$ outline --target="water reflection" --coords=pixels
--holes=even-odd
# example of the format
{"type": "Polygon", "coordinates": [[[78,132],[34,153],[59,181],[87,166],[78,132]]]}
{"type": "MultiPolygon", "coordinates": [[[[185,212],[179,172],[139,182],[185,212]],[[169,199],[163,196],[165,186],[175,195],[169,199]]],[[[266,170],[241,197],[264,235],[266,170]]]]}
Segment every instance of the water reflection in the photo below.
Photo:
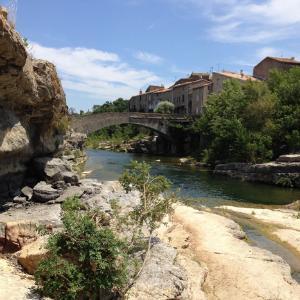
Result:
{"type": "Polygon", "coordinates": [[[178,166],[175,162],[174,158],[171,158],[123,153],[119,153],[97,150],[89,150],[87,153],[89,157],[85,167],[85,171],[93,171],[87,176],[90,178],[96,178],[100,180],[117,180],[125,167],[129,165],[131,160],[145,161],[151,164],[153,174],[157,174],[164,175],[172,181],[174,190],[180,189],[180,196],[187,198],[191,198],[197,201],[203,201],[207,204],[212,206],[227,203],[228,200],[241,202],[245,202],[259,204],[271,204],[275,205],[286,204],[296,200],[300,198],[300,190],[286,189],[278,187],[255,183],[243,182],[225,177],[213,175],[211,172],[194,168],[178,166]]]}

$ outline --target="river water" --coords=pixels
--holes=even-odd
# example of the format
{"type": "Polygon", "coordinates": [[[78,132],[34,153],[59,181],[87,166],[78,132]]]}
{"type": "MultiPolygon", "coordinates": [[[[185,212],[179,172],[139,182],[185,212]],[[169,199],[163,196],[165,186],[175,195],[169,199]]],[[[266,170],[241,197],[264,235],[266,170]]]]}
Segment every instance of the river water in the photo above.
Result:
{"type": "Polygon", "coordinates": [[[98,150],[87,150],[88,160],[85,166],[85,171],[92,171],[87,177],[102,180],[117,180],[124,169],[129,165],[131,160],[145,161],[151,165],[153,174],[165,175],[172,183],[174,190],[178,191],[179,195],[185,198],[190,198],[194,204],[204,204],[211,207],[221,205],[228,204],[232,201],[239,202],[240,205],[252,203],[254,204],[279,205],[290,203],[296,200],[300,199],[300,190],[288,189],[269,185],[245,182],[233,179],[227,177],[214,175],[210,172],[198,168],[186,167],[181,166],[177,163],[178,159],[137,154],[124,153],[120,153],[98,150]]]}
{"type": "MultiPolygon", "coordinates": [[[[98,150],[87,150],[88,159],[85,165],[85,169],[88,178],[93,178],[103,181],[118,180],[120,175],[132,160],[145,161],[152,166],[152,173],[156,175],[164,175],[172,182],[174,190],[178,192],[179,196],[185,199],[187,203],[194,206],[203,205],[210,207],[233,204],[243,206],[260,205],[270,205],[270,206],[287,204],[300,199],[300,190],[282,188],[274,186],[254,183],[244,182],[226,177],[214,175],[207,170],[200,170],[199,168],[185,167],[178,164],[178,159],[137,154],[120,153],[98,150]]],[[[300,283],[300,260],[299,256],[264,234],[256,224],[251,224],[250,220],[239,219],[235,219],[243,228],[247,235],[249,241],[258,247],[266,249],[283,258],[290,265],[293,277],[300,283]]]]}

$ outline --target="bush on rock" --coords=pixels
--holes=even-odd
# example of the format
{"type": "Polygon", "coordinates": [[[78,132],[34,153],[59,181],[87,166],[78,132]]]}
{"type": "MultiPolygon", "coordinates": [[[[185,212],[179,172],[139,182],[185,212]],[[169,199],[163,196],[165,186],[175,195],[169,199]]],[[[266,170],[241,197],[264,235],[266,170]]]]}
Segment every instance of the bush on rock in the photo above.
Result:
{"type": "Polygon", "coordinates": [[[123,285],[126,281],[127,273],[127,269],[126,244],[116,236],[110,228],[106,226],[107,222],[106,216],[101,213],[94,211],[84,211],[79,199],[77,197],[66,200],[63,206],[62,218],[63,224],[63,231],[55,234],[50,237],[48,241],[47,248],[49,251],[47,258],[41,262],[35,274],[36,281],[43,295],[56,299],[100,299],[103,294],[117,292],[123,285]]]}

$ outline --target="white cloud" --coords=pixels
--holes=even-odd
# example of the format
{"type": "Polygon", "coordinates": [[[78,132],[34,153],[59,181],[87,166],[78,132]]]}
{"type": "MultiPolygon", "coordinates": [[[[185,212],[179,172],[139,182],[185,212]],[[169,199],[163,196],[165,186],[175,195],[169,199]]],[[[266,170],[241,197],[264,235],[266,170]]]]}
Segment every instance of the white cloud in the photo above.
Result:
{"type": "Polygon", "coordinates": [[[209,33],[212,38],[218,41],[227,42],[266,42],[299,36],[300,24],[300,4],[299,0],[264,0],[260,1],[254,0],[213,0],[209,1],[203,0],[168,0],[181,4],[190,4],[202,10],[204,15],[208,17],[212,23],[212,27],[209,33]]]}
{"type": "Polygon", "coordinates": [[[257,57],[260,59],[264,58],[268,56],[271,56],[276,57],[281,56],[282,52],[281,50],[271,47],[264,47],[259,49],[258,49],[257,53],[257,57]]]}
{"type": "Polygon", "coordinates": [[[151,83],[158,83],[162,80],[150,71],[136,69],[123,62],[117,54],[94,49],[80,48],[52,48],[43,46],[37,43],[31,43],[31,51],[34,57],[48,60],[56,65],[59,73],[62,79],[62,83],[65,89],[84,93],[91,97],[99,99],[99,102],[103,100],[113,100],[119,97],[128,97],[137,93],[139,89],[151,83]]]}
{"type": "Polygon", "coordinates": [[[135,52],[134,57],[137,59],[145,63],[152,64],[159,64],[164,60],[159,56],[151,53],[140,51],[136,53],[135,52]]]}

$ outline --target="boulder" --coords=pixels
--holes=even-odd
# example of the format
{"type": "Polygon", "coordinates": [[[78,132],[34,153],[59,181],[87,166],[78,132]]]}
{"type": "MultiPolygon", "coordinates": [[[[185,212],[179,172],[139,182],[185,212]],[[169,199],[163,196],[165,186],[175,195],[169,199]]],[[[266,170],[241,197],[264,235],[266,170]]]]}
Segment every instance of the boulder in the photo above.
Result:
{"type": "Polygon", "coordinates": [[[287,162],[287,163],[300,162],[300,154],[289,154],[287,155],[281,155],[277,160],[277,162],[281,163],[284,162],[284,163],[287,162]]]}
{"type": "Polygon", "coordinates": [[[148,300],[157,299],[155,300],[177,299],[181,299],[181,295],[182,295],[187,286],[187,277],[185,271],[177,265],[175,264],[175,260],[177,253],[175,249],[163,243],[158,243],[152,247],[149,257],[146,260],[144,267],[140,275],[132,287],[126,295],[128,300],[134,300],[139,299],[148,300]]]}
{"type": "MultiPolygon", "coordinates": [[[[33,222],[24,220],[24,221],[7,222],[4,227],[4,234],[5,238],[4,245],[3,245],[6,251],[12,251],[16,249],[20,249],[25,245],[33,241],[37,238],[38,234],[37,229],[37,224],[33,222]]],[[[2,234],[0,235],[3,235],[3,231],[2,234]]]]}
{"type": "Polygon", "coordinates": [[[48,202],[48,201],[57,199],[60,195],[60,193],[49,184],[48,184],[45,182],[39,182],[33,189],[33,201],[43,203],[48,202]]]}
{"type": "Polygon", "coordinates": [[[69,172],[63,172],[62,175],[63,181],[66,183],[68,183],[72,185],[77,185],[79,183],[79,179],[78,175],[72,172],[68,171],[69,172]]]}
{"type": "Polygon", "coordinates": [[[95,179],[81,179],[79,183],[83,190],[84,190],[84,194],[88,197],[90,197],[101,192],[102,188],[102,183],[99,182],[95,179]]]}
{"type": "Polygon", "coordinates": [[[22,188],[21,191],[23,195],[27,197],[27,200],[31,200],[31,199],[33,195],[33,189],[30,187],[26,186],[22,188]]]}
{"type": "Polygon", "coordinates": [[[41,260],[45,258],[48,252],[49,251],[45,248],[47,241],[48,237],[46,236],[41,236],[43,237],[39,237],[36,241],[25,246],[16,254],[17,256],[17,260],[26,271],[28,273],[33,275],[35,272],[41,260]]]}
{"type": "Polygon", "coordinates": [[[63,203],[67,198],[72,198],[76,196],[80,198],[83,194],[84,193],[84,189],[80,187],[73,186],[68,188],[63,192],[64,193],[57,198],[57,199],[49,201],[47,204],[59,203],[63,203]]]}
{"type": "Polygon", "coordinates": [[[34,159],[34,165],[36,170],[41,178],[45,179],[48,183],[51,183],[64,180],[63,179],[63,173],[72,171],[71,166],[65,161],[59,158],[43,157],[39,158],[34,159]]]}
{"type": "Polygon", "coordinates": [[[36,240],[39,235],[36,229],[39,226],[43,226],[50,232],[62,226],[61,217],[61,208],[59,204],[47,205],[37,204],[28,208],[23,207],[19,209],[15,208],[11,208],[10,210],[0,214],[0,248],[5,248],[6,251],[15,251],[21,249],[25,245],[36,240]]]}
{"type": "Polygon", "coordinates": [[[26,204],[27,202],[27,198],[25,197],[20,196],[16,196],[13,200],[13,203],[22,204],[26,204]]]}

